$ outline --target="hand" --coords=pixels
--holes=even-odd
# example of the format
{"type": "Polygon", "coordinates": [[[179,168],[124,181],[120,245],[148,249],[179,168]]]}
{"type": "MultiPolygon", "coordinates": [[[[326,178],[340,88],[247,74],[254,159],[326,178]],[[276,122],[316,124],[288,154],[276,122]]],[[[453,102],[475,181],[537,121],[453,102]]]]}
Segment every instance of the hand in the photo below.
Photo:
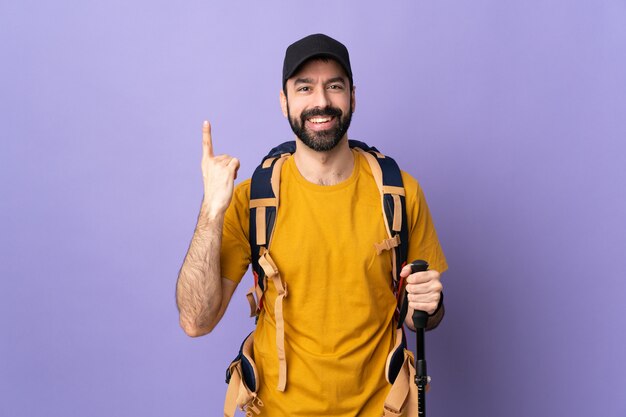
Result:
{"type": "Polygon", "coordinates": [[[238,159],[227,155],[214,156],[211,132],[211,127],[208,121],[203,122],[203,153],[201,166],[204,184],[204,194],[203,205],[209,218],[211,218],[224,213],[228,207],[232,198],[234,188],[234,184],[240,164],[238,159]]]}
{"type": "Polygon", "coordinates": [[[408,295],[409,307],[415,310],[423,311],[430,315],[436,311],[441,295],[443,287],[440,281],[441,274],[437,271],[433,270],[418,272],[411,274],[411,265],[406,265],[401,271],[400,276],[406,279],[407,284],[406,288],[408,295]]]}

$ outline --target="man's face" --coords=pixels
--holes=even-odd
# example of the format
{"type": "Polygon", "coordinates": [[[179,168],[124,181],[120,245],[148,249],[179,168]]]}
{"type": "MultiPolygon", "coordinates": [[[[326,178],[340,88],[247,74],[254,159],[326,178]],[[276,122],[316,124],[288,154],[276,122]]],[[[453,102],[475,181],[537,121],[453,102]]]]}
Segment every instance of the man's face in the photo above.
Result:
{"type": "Polygon", "coordinates": [[[341,65],[333,60],[323,60],[315,59],[305,63],[293,77],[288,80],[285,87],[286,93],[281,93],[281,102],[284,114],[288,117],[292,130],[305,145],[314,150],[322,152],[331,150],[344,138],[349,127],[354,106],[354,97],[350,87],[349,80],[341,65]]]}

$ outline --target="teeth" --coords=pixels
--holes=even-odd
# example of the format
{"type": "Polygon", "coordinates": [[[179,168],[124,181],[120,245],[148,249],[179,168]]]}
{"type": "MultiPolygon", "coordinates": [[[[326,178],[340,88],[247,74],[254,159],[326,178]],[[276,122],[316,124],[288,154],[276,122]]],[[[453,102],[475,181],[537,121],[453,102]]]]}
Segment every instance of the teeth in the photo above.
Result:
{"type": "Polygon", "coordinates": [[[317,117],[309,119],[310,122],[315,123],[324,123],[329,121],[330,119],[329,117],[323,118],[320,117],[317,117]]]}

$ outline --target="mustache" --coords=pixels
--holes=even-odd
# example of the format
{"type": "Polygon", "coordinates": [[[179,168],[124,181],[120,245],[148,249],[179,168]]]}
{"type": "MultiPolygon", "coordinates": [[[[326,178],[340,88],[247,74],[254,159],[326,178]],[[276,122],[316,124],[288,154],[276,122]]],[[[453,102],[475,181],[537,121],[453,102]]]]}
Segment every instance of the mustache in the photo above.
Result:
{"type": "Polygon", "coordinates": [[[302,122],[311,117],[320,116],[341,117],[343,113],[339,108],[331,107],[332,106],[327,106],[323,108],[315,108],[305,111],[301,113],[301,118],[302,122]]]}

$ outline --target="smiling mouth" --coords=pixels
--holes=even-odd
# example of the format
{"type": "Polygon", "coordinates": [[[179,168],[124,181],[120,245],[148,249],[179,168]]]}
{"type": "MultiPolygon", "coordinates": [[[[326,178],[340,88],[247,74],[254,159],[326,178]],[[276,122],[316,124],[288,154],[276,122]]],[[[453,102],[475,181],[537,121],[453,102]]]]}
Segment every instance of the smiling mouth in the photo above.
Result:
{"type": "Polygon", "coordinates": [[[323,116],[325,117],[320,116],[316,116],[308,119],[306,120],[310,122],[310,123],[317,124],[322,124],[330,122],[333,118],[334,117],[328,116],[323,116]]]}
{"type": "Polygon", "coordinates": [[[307,119],[306,120],[307,125],[309,129],[320,132],[322,131],[326,131],[333,128],[335,126],[336,118],[333,116],[314,116],[307,119]]]}

